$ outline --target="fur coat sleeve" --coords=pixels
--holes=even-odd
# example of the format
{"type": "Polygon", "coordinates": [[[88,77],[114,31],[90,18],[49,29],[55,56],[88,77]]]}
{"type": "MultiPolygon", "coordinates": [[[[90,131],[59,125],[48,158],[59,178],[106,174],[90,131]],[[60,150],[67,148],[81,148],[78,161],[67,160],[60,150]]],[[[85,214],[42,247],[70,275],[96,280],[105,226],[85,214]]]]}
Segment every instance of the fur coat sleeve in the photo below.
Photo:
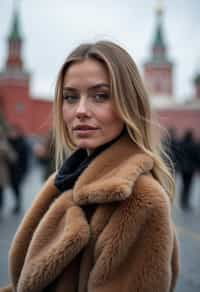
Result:
{"type": "Polygon", "coordinates": [[[15,291],[20,292],[66,292],[173,292],[179,271],[179,258],[178,247],[171,215],[171,207],[168,197],[163,189],[150,173],[153,163],[151,159],[135,150],[127,140],[123,140],[110,148],[94,160],[79,178],[73,189],[60,195],[54,185],[54,176],[50,177],[25,217],[15,236],[10,251],[10,270],[12,286],[6,290],[0,290],[7,292],[15,291]],[[90,208],[91,203],[97,207],[88,221],[85,211],[85,207],[90,208]],[[121,157],[116,162],[116,157],[121,157]]]}

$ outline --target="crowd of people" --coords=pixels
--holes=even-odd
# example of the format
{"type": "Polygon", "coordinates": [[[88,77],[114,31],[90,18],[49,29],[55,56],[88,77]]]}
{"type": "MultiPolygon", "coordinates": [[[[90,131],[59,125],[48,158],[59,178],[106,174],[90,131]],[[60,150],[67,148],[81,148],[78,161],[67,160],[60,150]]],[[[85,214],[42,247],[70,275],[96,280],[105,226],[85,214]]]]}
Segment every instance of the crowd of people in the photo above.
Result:
{"type": "Polygon", "coordinates": [[[180,175],[181,179],[181,189],[179,194],[180,198],[180,207],[184,210],[191,210],[191,205],[192,185],[194,176],[199,172],[200,168],[200,141],[196,140],[191,130],[187,130],[181,138],[177,137],[175,129],[169,129],[169,140],[168,147],[171,158],[174,165],[175,171],[180,175]]]}

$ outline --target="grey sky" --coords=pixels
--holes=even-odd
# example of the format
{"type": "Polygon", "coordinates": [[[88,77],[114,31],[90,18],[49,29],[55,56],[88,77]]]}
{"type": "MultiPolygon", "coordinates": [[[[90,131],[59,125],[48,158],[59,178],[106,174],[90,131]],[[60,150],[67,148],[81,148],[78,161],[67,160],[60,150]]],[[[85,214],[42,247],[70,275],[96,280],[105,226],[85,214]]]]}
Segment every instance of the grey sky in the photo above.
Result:
{"type": "MultiPolygon", "coordinates": [[[[34,95],[41,96],[53,96],[54,89],[57,73],[63,61],[72,48],[81,42],[86,41],[94,41],[100,39],[108,39],[117,42],[126,48],[133,57],[142,72],[142,64],[149,57],[150,51],[150,47],[155,27],[155,9],[156,0],[58,0],[18,0],[20,10],[21,28],[25,41],[23,51],[25,62],[27,69],[33,73],[32,84],[32,91],[34,95]]],[[[200,7],[200,0],[163,0],[165,10],[164,19],[164,33],[168,46],[169,57],[175,62],[175,93],[179,99],[192,94],[192,79],[194,74],[200,66],[200,19],[199,15],[200,7]]],[[[4,66],[4,61],[6,53],[6,38],[10,29],[14,0],[0,0],[0,67],[4,66]]]]}

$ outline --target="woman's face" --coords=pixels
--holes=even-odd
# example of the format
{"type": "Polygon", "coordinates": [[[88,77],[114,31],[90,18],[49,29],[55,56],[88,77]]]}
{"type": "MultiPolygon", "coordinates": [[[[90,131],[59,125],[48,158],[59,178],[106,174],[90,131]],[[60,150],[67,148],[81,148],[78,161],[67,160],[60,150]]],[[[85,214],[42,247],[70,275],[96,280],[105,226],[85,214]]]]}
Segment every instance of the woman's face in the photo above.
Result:
{"type": "Polygon", "coordinates": [[[63,113],[63,117],[70,135],[77,147],[86,149],[91,152],[92,151],[99,146],[104,144],[110,141],[119,135],[122,130],[124,125],[116,110],[113,97],[110,94],[110,87],[109,76],[106,67],[99,62],[92,59],[86,59],[86,60],[74,63],[68,69],[64,76],[63,91],[63,105],[62,109],[63,113]]]}

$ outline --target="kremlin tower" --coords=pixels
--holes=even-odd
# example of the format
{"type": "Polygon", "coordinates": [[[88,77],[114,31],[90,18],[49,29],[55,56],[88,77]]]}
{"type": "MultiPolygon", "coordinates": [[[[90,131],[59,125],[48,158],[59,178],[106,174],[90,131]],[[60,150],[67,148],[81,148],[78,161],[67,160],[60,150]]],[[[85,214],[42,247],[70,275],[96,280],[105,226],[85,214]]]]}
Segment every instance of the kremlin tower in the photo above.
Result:
{"type": "Polygon", "coordinates": [[[156,25],[153,40],[151,46],[151,53],[150,57],[144,64],[144,78],[146,82],[146,85],[149,95],[154,98],[153,103],[159,103],[163,100],[167,101],[171,100],[174,93],[173,90],[173,64],[169,58],[167,53],[167,47],[164,36],[163,21],[163,17],[164,11],[160,4],[156,9],[156,25]]]}
{"type": "Polygon", "coordinates": [[[200,74],[196,74],[194,78],[195,96],[190,98],[188,102],[181,101],[178,102],[174,94],[173,73],[174,68],[173,63],[168,56],[167,45],[164,36],[164,30],[163,23],[164,11],[160,1],[158,6],[157,4],[155,16],[156,23],[151,47],[150,56],[143,66],[144,72],[144,79],[151,103],[156,112],[161,125],[165,128],[173,128],[179,137],[183,135],[188,130],[193,132],[194,136],[198,139],[200,139],[200,129],[198,125],[200,124],[200,74]]]}
{"type": "Polygon", "coordinates": [[[31,76],[26,69],[24,64],[22,51],[23,45],[23,39],[20,24],[20,18],[18,9],[15,7],[14,13],[13,13],[11,25],[7,40],[7,55],[4,67],[0,72],[0,115],[3,115],[9,125],[16,125],[22,129],[26,135],[40,135],[45,134],[50,127],[51,123],[50,113],[51,115],[52,102],[40,99],[31,98],[30,87],[31,76]]]}
{"type": "Polygon", "coordinates": [[[20,28],[20,24],[19,15],[17,9],[14,10],[11,27],[7,40],[7,56],[3,70],[0,73],[0,96],[1,108],[3,111],[4,115],[10,124],[16,124],[22,126],[22,128],[26,133],[30,127],[30,120],[29,115],[30,109],[29,94],[30,74],[25,70],[22,55],[22,51],[23,41],[22,34],[20,28]]]}

